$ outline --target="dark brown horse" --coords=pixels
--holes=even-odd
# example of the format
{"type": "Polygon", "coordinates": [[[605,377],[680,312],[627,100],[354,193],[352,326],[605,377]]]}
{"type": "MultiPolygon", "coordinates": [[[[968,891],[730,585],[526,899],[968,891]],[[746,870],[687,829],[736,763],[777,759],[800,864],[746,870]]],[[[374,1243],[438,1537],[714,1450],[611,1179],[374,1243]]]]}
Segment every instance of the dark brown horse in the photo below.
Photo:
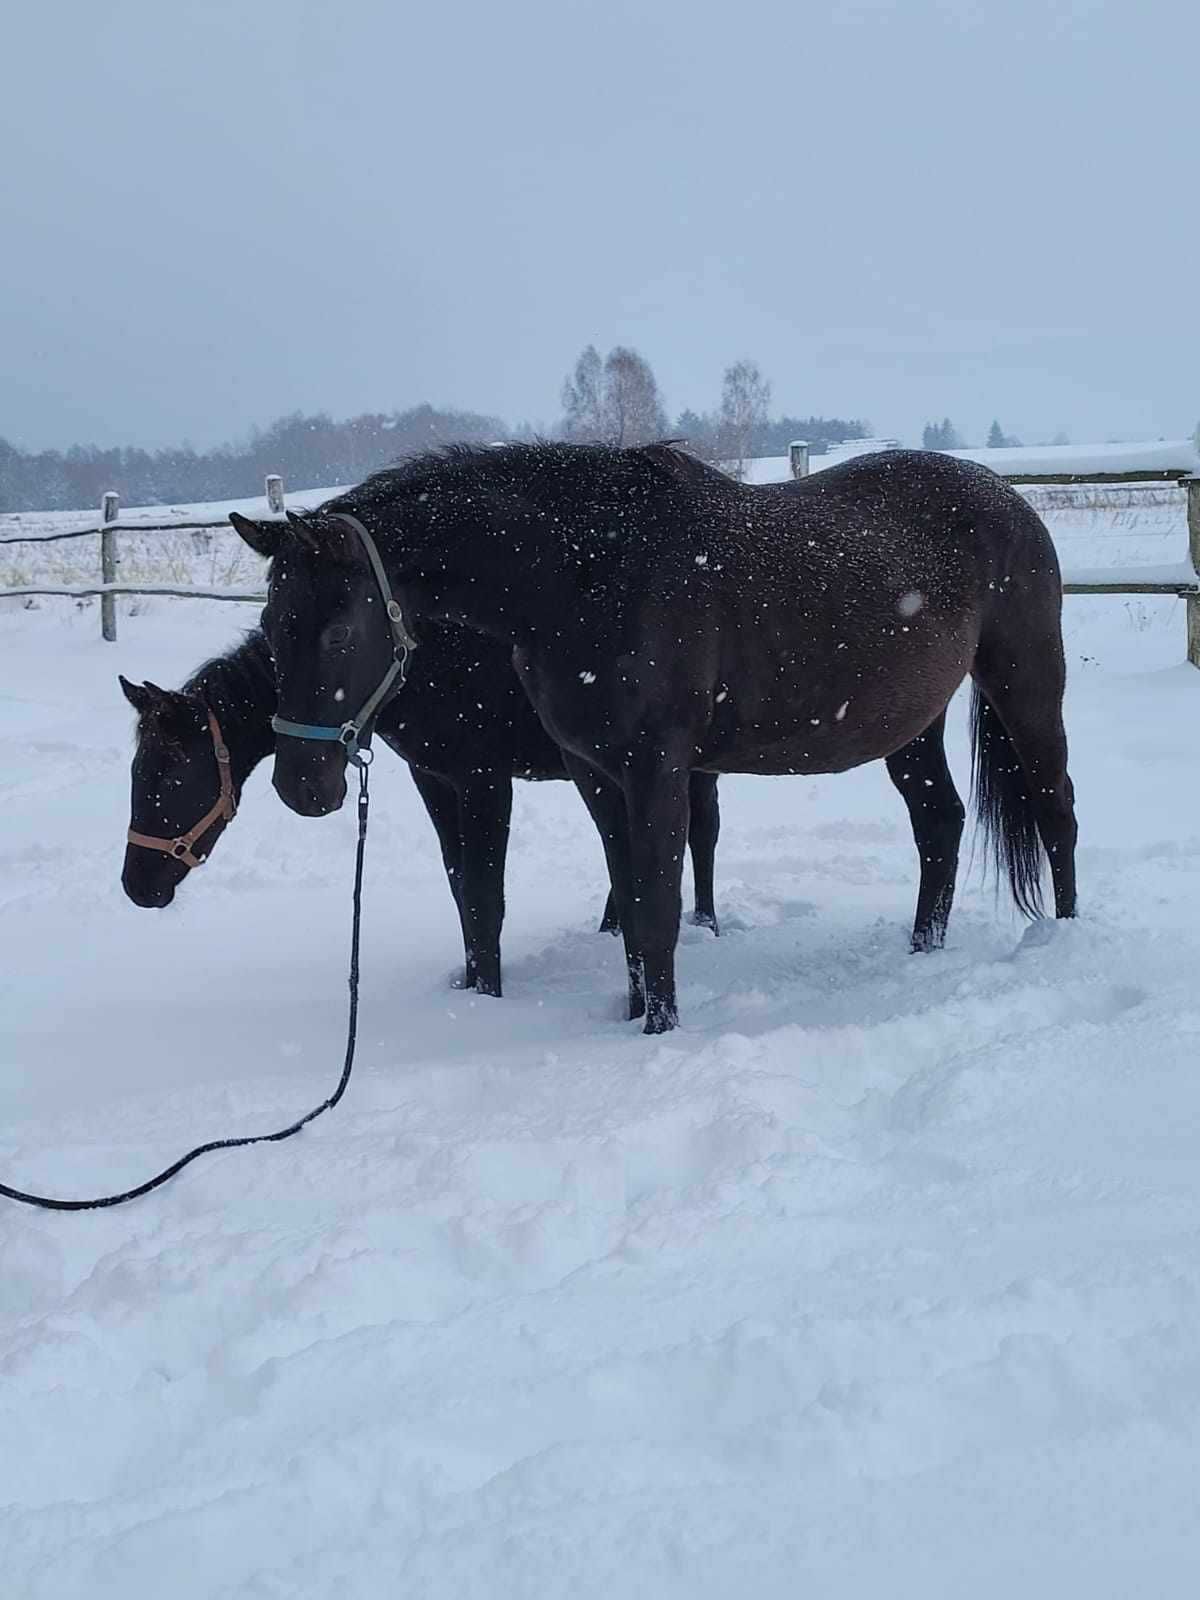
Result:
{"type": "MultiPolygon", "coordinates": [[[[377,733],[407,764],[439,838],[445,869],[461,922],[465,955],[464,985],[495,996],[501,993],[500,938],[504,912],[504,882],[513,779],[566,779],[562,755],[542,728],[515,679],[504,648],[456,627],[433,627],[402,702],[395,701],[380,713],[377,733]]],[[[235,805],[249,773],[276,748],[271,722],[277,703],[272,657],[262,632],[256,630],[235,648],[201,666],[178,692],[120,679],[126,697],[139,713],[138,742],[132,766],[131,831],[168,845],[127,844],[122,880],[127,895],[140,906],[160,907],[170,903],[191,864],[168,849],[209,817],[191,849],[193,861],[210,857],[228,823],[219,806],[220,773],[209,716],[213,715],[228,757],[229,781],[235,805]]],[[[712,876],[719,823],[716,778],[698,772],[692,789],[690,836],[696,892],[695,921],[716,931],[712,876]]],[[[601,929],[619,931],[614,898],[610,895],[601,929]]]]}
{"type": "MultiPolygon", "coordinates": [[[[273,557],[265,626],[275,654],[281,712],[298,723],[337,723],[381,681],[393,648],[369,549],[376,548],[409,630],[420,640],[434,619],[450,619],[504,643],[543,725],[559,747],[604,840],[627,948],[631,1012],[657,1033],[676,1024],[674,951],[692,772],[823,773],[887,758],[896,779],[895,755],[925,735],[940,752],[941,717],[964,675],[973,675],[976,800],[989,842],[1022,910],[1040,908],[1040,840],[1049,857],[1058,916],[1075,914],[1075,819],[1061,711],[1064,683],[1059,565],[1045,527],[1024,500],[987,469],[934,453],[897,451],[862,457],[796,483],[745,487],[665,445],[634,449],[544,444],[493,449],[457,449],[378,474],[294,526],[237,524],[254,548],[273,557]]],[[[345,794],[345,752],[338,745],[283,738],[276,749],[275,786],[287,803],[305,812],[337,806],[345,794]]],[[[947,909],[955,871],[944,863],[922,880],[922,901],[947,909]]],[[[936,850],[953,856],[958,831],[946,823],[936,850]]],[[[911,811],[920,811],[921,791],[906,790],[911,811]]]]}

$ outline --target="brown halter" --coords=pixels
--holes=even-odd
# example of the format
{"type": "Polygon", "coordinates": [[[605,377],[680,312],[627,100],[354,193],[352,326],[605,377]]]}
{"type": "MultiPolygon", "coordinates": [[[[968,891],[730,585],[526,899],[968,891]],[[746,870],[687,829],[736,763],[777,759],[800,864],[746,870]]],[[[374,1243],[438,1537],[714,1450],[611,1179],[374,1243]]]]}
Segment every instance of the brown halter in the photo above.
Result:
{"type": "Polygon", "coordinates": [[[204,855],[194,855],[192,847],[219,818],[228,823],[236,813],[229,753],[218,722],[211,709],[205,707],[218,769],[220,792],[216,802],[198,823],[185,834],[173,839],[145,835],[130,829],[126,835],[129,843],[164,853],[181,862],[189,869],[200,866],[208,858],[204,855]]]}

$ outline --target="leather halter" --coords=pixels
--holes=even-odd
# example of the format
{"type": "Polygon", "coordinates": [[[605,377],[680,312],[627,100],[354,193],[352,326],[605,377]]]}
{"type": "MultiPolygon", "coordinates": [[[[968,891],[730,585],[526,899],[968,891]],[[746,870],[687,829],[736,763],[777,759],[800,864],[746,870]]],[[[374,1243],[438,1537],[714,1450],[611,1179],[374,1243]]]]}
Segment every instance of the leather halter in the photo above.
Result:
{"type": "Polygon", "coordinates": [[[369,725],[397,679],[402,689],[406,680],[408,655],[418,645],[405,626],[402,609],[392,592],[383,562],[373,539],[359,519],[347,513],[329,514],[348,525],[358,536],[366,552],[385,606],[385,612],[392,639],[393,658],[378,685],[354,717],[338,725],[300,723],[275,715],[272,719],[272,728],[276,733],[297,738],[327,742],[339,742],[344,746],[347,760],[356,766],[368,764],[371,758],[369,725]],[[365,729],[367,738],[359,741],[365,729]]]}
{"type": "Polygon", "coordinates": [[[129,843],[169,855],[189,869],[202,865],[207,858],[206,854],[195,855],[192,848],[219,818],[227,823],[237,814],[231,772],[231,758],[216,717],[210,708],[205,707],[218,770],[220,789],[217,801],[210,809],[187,833],[172,839],[141,834],[130,828],[126,836],[129,843]]]}

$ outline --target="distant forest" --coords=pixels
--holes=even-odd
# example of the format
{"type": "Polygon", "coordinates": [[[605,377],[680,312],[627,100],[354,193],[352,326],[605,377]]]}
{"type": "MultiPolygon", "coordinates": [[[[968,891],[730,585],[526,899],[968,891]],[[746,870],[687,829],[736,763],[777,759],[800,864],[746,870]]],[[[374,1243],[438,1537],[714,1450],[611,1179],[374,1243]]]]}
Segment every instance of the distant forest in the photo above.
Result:
{"type": "Polygon", "coordinates": [[[22,452],[0,438],[0,512],[98,507],[103,492],[116,489],[124,506],[223,500],[262,495],[265,474],[279,472],[288,491],[355,483],[373,470],[418,451],[457,440],[490,440],[508,437],[509,429],[497,418],[422,405],[396,414],[367,414],[337,423],[326,415],[293,414],[252,433],[247,441],[200,452],[184,447],[149,451],[136,447],[105,449],[77,445],[65,451],[22,452]]]}
{"type": "MultiPolygon", "coordinates": [[[[78,445],[63,451],[24,452],[0,437],[0,512],[92,508],[107,490],[117,490],[124,506],[217,501],[261,495],[266,473],[279,472],[289,493],[355,483],[371,472],[420,451],[456,441],[487,442],[534,437],[528,424],[514,428],[498,417],[423,404],[404,411],[366,414],[338,422],[325,414],[284,416],[244,441],[199,452],[186,447],[146,450],[135,446],[107,449],[78,445]]],[[[770,388],[753,362],[741,361],[727,369],[720,404],[708,413],[685,410],[672,423],[663,407],[650,365],[636,352],[618,346],[603,362],[589,345],[564,386],[562,419],[551,432],[560,437],[636,443],[663,436],[684,438],[697,453],[738,467],[749,456],[783,454],[791,439],[806,438],[815,454],[841,440],[867,436],[870,427],[862,420],[768,415],[770,388]]]]}

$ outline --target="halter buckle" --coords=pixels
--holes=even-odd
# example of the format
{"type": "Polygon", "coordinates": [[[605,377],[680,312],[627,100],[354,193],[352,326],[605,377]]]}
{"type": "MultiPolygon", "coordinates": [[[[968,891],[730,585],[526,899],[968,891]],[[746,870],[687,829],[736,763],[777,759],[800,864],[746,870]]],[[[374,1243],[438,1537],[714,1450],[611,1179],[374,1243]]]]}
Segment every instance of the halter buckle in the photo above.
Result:
{"type": "Polygon", "coordinates": [[[402,651],[405,655],[416,646],[416,641],[409,632],[405,623],[401,604],[393,597],[386,601],[385,610],[390,623],[394,641],[394,652],[398,657],[402,651]]]}

